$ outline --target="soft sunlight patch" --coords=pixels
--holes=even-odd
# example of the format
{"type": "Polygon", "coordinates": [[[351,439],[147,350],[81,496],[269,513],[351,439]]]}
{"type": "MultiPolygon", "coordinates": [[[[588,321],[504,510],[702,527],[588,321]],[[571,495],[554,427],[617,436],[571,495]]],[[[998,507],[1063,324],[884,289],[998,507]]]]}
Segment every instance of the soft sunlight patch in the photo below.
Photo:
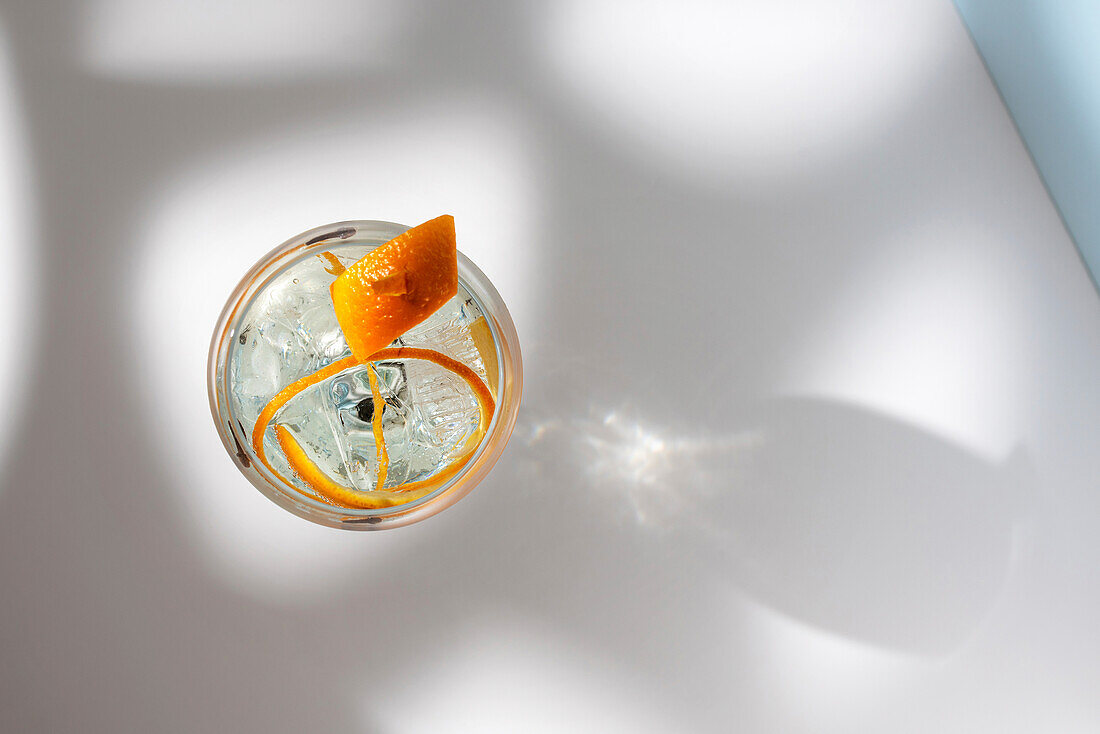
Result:
{"type": "Polygon", "coordinates": [[[746,605],[744,636],[755,650],[757,685],[789,718],[788,725],[793,731],[803,728],[843,731],[856,726],[860,718],[908,684],[931,664],[925,661],[911,659],[816,629],[762,607],[746,605]]]}
{"type": "Polygon", "coordinates": [[[8,386],[5,412],[10,418],[0,423],[0,462],[5,456],[8,442],[25,405],[27,370],[34,360],[36,326],[33,315],[39,305],[31,301],[36,297],[36,263],[37,245],[33,223],[33,204],[30,193],[34,187],[27,154],[28,146],[23,125],[19,96],[8,50],[6,29],[0,24],[0,252],[4,265],[0,270],[0,310],[4,315],[4,337],[0,346],[0,384],[8,386]]]}
{"type": "Polygon", "coordinates": [[[995,461],[1005,458],[1020,440],[1028,372],[1026,287],[994,235],[972,230],[932,228],[912,232],[879,247],[880,254],[854,274],[849,287],[826,314],[796,359],[788,367],[786,391],[846,399],[918,425],[995,461]]]}
{"type": "Polygon", "coordinates": [[[291,515],[262,496],[231,466],[212,423],[206,396],[207,349],[218,314],[233,287],[255,261],[284,240],[312,227],[343,219],[379,218],[414,224],[445,211],[455,215],[460,247],[493,279],[519,322],[535,296],[533,248],[524,243],[534,217],[533,175],[526,162],[526,148],[511,121],[480,100],[471,104],[448,103],[447,124],[440,124],[434,108],[380,112],[316,130],[263,139],[210,156],[171,179],[156,198],[146,227],[138,234],[145,254],[134,274],[134,351],[145,355],[147,370],[142,376],[150,427],[171,429],[161,439],[165,469],[177,478],[176,497],[211,565],[234,586],[276,599],[291,600],[338,586],[349,569],[371,568],[411,542],[411,532],[393,533],[366,543],[362,537],[317,526],[291,515]]]}
{"type": "Polygon", "coordinates": [[[675,731],[678,727],[661,708],[661,703],[630,683],[636,677],[628,668],[615,665],[587,646],[563,635],[561,630],[548,630],[531,620],[511,614],[487,616],[472,629],[464,630],[459,644],[441,649],[431,659],[421,660],[409,679],[390,681],[374,677],[361,683],[366,721],[383,723],[382,730],[396,734],[446,733],[509,734],[520,730],[527,734],[631,732],[639,734],[675,731]]]}
{"type": "Polygon", "coordinates": [[[823,161],[859,146],[876,128],[909,105],[936,68],[945,24],[960,25],[949,5],[918,0],[846,0],[824,3],[813,0],[686,0],[682,2],[594,0],[570,0],[547,5],[540,44],[546,68],[573,109],[607,133],[616,145],[629,145],[635,154],[651,156],[693,175],[721,178],[770,178],[814,169],[823,161]]]}

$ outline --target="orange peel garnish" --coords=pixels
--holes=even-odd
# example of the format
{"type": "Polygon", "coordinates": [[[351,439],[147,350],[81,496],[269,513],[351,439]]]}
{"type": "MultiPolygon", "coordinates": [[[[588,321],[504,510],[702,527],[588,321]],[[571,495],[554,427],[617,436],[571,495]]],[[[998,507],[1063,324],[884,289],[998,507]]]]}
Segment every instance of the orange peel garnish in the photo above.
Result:
{"type": "Polygon", "coordinates": [[[385,443],[383,429],[383,417],[385,402],[381,394],[376,370],[373,364],[368,367],[368,377],[374,408],[372,412],[372,431],[376,445],[377,463],[378,467],[376,485],[377,489],[384,489],[388,471],[388,451],[385,443]]]}
{"type": "Polygon", "coordinates": [[[368,377],[375,408],[371,421],[377,454],[377,476],[374,490],[360,491],[336,483],[315,464],[285,425],[275,425],[275,437],[293,473],[316,493],[316,499],[344,508],[378,508],[407,503],[433,491],[459,472],[472,457],[488,429],[494,410],[498,378],[496,352],[488,324],[483,317],[471,325],[471,335],[487,369],[488,387],[470,367],[437,351],[410,347],[387,348],[394,340],[424,320],[457,294],[457,254],[453,216],[444,215],[410,229],[346,267],[331,251],[318,254],[329,263],[325,270],[336,277],[329,287],[335,313],[352,354],[286,386],[263,408],[252,430],[251,445],[267,470],[287,484],[291,484],[275,470],[265,455],[264,438],[268,426],[285,403],[307,388],[356,365],[368,364],[368,377]],[[389,460],[384,438],[382,417],[385,407],[373,362],[400,359],[428,360],[462,377],[474,392],[479,408],[479,424],[450,463],[432,477],[385,490],[389,460]]]}
{"type": "Polygon", "coordinates": [[[346,269],[346,267],[333,253],[327,251],[319,253],[318,257],[324,258],[329,262],[329,266],[323,266],[325,271],[334,276],[340,276],[346,269]]]}
{"type": "Polygon", "coordinates": [[[498,396],[498,385],[499,379],[497,357],[497,352],[489,326],[485,316],[481,316],[470,324],[470,332],[476,348],[484,364],[489,388],[494,396],[498,396]]]}
{"type": "MultiPolygon", "coordinates": [[[[407,359],[419,359],[432,362],[458,375],[471,387],[479,405],[479,422],[477,428],[467,439],[459,453],[446,467],[427,479],[404,484],[391,490],[358,491],[344,486],[332,480],[311,460],[287,428],[281,425],[275,427],[276,438],[292,470],[325,501],[338,506],[367,509],[387,507],[410,502],[434,491],[461,470],[472,457],[486,433],[495,409],[495,401],[488,388],[474,370],[462,363],[437,351],[412,347],[385,348],[372,355],[371,362],[407,359]]],[[[271,466],[264,451],[263,438],[267,427],[278,410],[296,395],[312,385],[362,362],[349,356],[291,384],[264,407],[253,430],[252,445],[264,466],[279,479],[291,484],[271,466]]],[[[380,416],[381,410],[376,402],[375,417],[380,416]]]]}
{"type": "Polygon", "coordinates": [[[444,215],[412,228],[390,241],[377,247],[339,274],[330,289],[336,316],[352,353],[362,361],[373,359],[373,355],[432,314],[457,294],[457,254],[453,216],[444,215]]]}

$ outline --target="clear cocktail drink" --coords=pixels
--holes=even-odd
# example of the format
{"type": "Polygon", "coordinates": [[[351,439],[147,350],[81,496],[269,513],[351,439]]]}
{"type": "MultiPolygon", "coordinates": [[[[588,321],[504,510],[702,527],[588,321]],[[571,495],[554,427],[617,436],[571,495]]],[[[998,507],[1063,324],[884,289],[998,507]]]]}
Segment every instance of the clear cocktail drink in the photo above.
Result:
{"type": "Polygon", "coordinates": [[[211,351],[211,402],[224,442],[248,478],[275,501],[313,520],[346,528],[400,525],[439,510],[470,490],[496,459],[514,423],[520,389],[520,361],[514,326],[492,284],[465,258],[459,255],[457,294],[391,344],[387,354],[402,346],[409,355],[428,349],[469,368],[461,374],[435,361],[399,356],[356,364],[334,309],[330,286],[342,270],[406,228],[379,222],[347,222],[304,233],[269,255],[245,278],[226,306],[211,351]],[[396,494],[388,507],[333,506],[286,457],[294,445],[332,482],[368,498],[381,489],[399,493],[407,486],[425,487],[420,493],[396,494]],[[354,363],[296,393],[260,428],[266,464],[249,443],[263,411],[284,388],[342,360],[354,363]],[[480,381],[492,395],[492,416],[484,416],[474,388],[480,381]],[[280,441],[276,430],[288,432],[295,442],[280,441]]]}

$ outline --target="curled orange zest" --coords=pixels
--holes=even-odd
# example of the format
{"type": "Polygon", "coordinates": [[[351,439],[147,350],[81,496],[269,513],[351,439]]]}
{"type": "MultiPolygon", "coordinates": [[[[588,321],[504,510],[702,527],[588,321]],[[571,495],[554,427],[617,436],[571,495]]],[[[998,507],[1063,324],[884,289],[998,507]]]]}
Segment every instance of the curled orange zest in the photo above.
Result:
{"type": "Polygon", "coordinates": [[[258,417],[253,429],[251,438],[252,446],[264,466],[275,475],[279,476],[267,459],[263,449],[263,440],[267,425],[270,423],[276,412],[292,398],[310,386],[359,364],[358,360],[354,357],[348,357],[337,361],[308,376],[293,382],[277,394],[262,410],[258,417]]]}
{"type": "Polygon", "coordinates": [[[388,471],[388,455],[383,432],[383,416],[385,403],[380,391],[376,369],[373,364],[368,367],[368,377],[374,408],[372,412],[372,430],[376,445],[378,467],[377,472],[376,489],[384,489],[388,471]]]}
{"type": "Polygon", "coordinates": [[[322,257],[328,260],[330,266],[324,266],[324,270],[330,274],[336,276],[338,276],[344,272],[346,268],[343,264],[335,255],[327,251],[319,254],[318,257],[322,257]]]}
{"type": "MultiPolygon", "coordinates": [[[[407,503],[429,494],[459,472],[472,457],[488,429],[495,407],[495,401],[487,386],[470,367],[450,357],[433,350],[409,347],[384,348],[371,355],[370,362],[405,359],[419,359],[432,362],[462,377],[473,390],[479,406],[479,424],[449,465],[429,478],[401,485],[391,490],[358,491],[343,486],[331,480],[308,456],[288,430],[279,424],[275,427],[276,438],[295,474],[314,490],[322,500],[338,506],[357,508],[381,508],[407,503]]],[[[252,445],[264,466],[278,478],[289,484],[268,462],[263,447],[263,436],[275,413],[292,398],[310,386],[360,363],[355,357],[347,357],[289,385],[262,409],[253,431],[252,445]]],[[[376,403],[375,417],[382,412],[376,403]]]]}
{"type": "Polygon", "coordinates": [[[352,490],[332,481],[306,454],[287,428],[282,425],[276,425],[275,429],[277,440],[287,459],[299,477],[318,492],[323,500],[338,507],[351,508],[383,508],[406,503],[428,494],[432,489],[425,489],[414,493],[375,490],[365,491],[352,490]]]}

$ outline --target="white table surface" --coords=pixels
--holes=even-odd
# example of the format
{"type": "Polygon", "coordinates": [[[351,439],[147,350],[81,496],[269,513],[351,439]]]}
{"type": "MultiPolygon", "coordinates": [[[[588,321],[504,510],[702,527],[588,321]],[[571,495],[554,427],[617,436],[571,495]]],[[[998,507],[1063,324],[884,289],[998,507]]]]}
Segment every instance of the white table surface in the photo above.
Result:
{"type": "Polygon", "coordinates": [[[1100,301],[957,15],[946,0],[633,3],[575,1],[521,9],[508,4],[322,0],[199,6],[181,1],[99,0],[86,3],[0,3],[0,200],[6,333],[0,357],[6,409],[0,439],[0,731],[128,732],[1092,732],[1100,729],[1100,301]],[[418,526],[382,533],[348,533],[309,525],[264,500],[231,466],[208,415],[204,380],[207,342],[222,303],[246,267],[284,239],[323,222],[366,217],[414,223],[446,211],[456,215],[461,247],[492,278],[513,310],[523,345],[527,387],[518,427],[491,478],[455,507],[418,526]]]}

